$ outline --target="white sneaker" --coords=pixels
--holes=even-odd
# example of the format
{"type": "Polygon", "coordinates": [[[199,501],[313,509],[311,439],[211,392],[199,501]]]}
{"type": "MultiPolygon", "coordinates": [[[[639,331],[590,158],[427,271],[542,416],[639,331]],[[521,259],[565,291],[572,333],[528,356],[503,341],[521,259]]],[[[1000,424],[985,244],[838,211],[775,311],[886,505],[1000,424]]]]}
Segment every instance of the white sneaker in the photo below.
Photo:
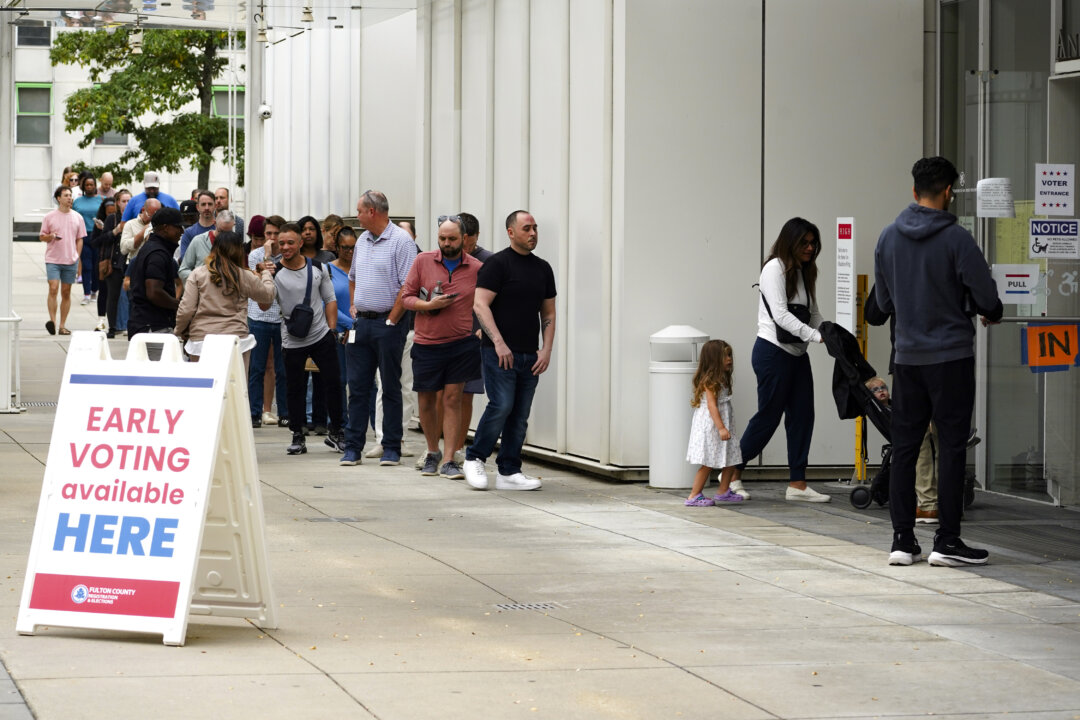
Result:
{"type": "Polygon", "coordinates": [[[99,318],[99,321],[95,327],[95,331],[101,331],[103,332],[107,330],[106,321],[104,318],[99,318]]]}
{"type": "Polygon", "coordinates": [[[460,466],[464,464],[465,458],[465,454],[463,449],[460,449],[454,453],[452,460],[460,466]]]}
{"type": "Polygon", "coordinates": [[[801,490],[788,486],[786,493],[786,500],[791,501],[796,501],[820,503],[824,503],[831,502],[831,496],[820,493],[809,487],[801,490]]]}
{"type": "Polygon", "coordinates": [[[488,476],[487,476],[484,462],[478,459],[466,460],[463,466],[467,484],[474,489],[480,490],[484,490],[488,489],[488,476]]]}
{"type": "Polygon", "coordinates": [[[84,296],[80,303],[82,306],[86,306],[90,303],[91,299],[89,295],[84,295],[84,296]]]}
{"type": "Polygon", "coordinates": [[[495,486],[497,490],[536,490],[541,488],[541,482],[539,479],[527,476],[523,473],[519,472],[508,476],[497,474],[496,482],[495,486]]]}
{"type": "Polygon", "coordinates": [[[729,485],[729,489],[743,498],[743,500],[749,500],[751,497],[750,493],[746,490],[744,488],[741,480],[732,480],[729,485]]]}
{"type": "Polygon", "coordinates": [[[368,458],[381,458],[383,453],[383,449],[381,444],[376,444],[371,447],[371,449],[364,453],[364,456],[368,458]]]}
{"type": "Polygon", "coordinates": [[[264,411],[262,415],[262,421],[264,425],[277,425],[279,421],[278,416],[272,412],[268,411],[264,411]]]}
{"type": "MultiPolygon", "coordinates": [[[[416,453],[407,447],[403,440],[401,447],[400,452],[401,457],[412,457],[416,456],[416,453]]],[[[421,455],[420,460],[423,460],[427,453],[421,455]]]]}

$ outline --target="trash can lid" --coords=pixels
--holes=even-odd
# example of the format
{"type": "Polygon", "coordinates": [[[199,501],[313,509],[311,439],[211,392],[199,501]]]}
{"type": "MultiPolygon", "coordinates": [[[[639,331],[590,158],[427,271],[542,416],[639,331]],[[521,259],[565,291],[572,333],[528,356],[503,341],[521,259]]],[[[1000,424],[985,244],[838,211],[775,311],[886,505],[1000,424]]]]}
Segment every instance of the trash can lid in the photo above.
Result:
{"type": "Polygon", "coordinates": [[[685,325],[673,325],[665,328],[650,336],[650,343],[692,343],[705,342],[709,340],[710,336],[706,333],[691,326],[685,325]]]}

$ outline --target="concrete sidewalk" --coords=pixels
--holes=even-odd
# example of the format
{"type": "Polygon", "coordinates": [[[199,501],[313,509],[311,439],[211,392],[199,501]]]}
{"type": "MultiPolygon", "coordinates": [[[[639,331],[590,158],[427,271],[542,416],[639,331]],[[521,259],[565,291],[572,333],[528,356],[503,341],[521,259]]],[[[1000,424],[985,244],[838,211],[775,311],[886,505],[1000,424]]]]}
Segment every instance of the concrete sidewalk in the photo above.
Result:
{"type": "MultiPolygon", "coordinates": [[[[529,465],[526,472],[543,477],[544,489],[536,493],[472,492],[461,482],[422,477],[409,466],[341,468],[335,453],[313,441],[306,457],[286,457],[287,431],[272,427],[255,430],[279,629],[266,631],[244,621],[193,616],[184,648],[164,647],[160,637],[51,628],[29,638],[14,631],[54,411],[46,407],[0,417],[2,545],[0,549],[0,655],[13,681],[0,692],[0,718],[141,717],[460,719],[495,718],[787,718],[956,717],[1080,718],[1080,603],[960,569],[886,566],[887,529],[871,545],[802,529],[818,509],[785,505],[777,486],[751,485],[756,497],[743,510],[685,508],[675,493],[601,481],[564,470],[529,465]]],[[[44,273],[38,244],[16,244],[16,308],[23,317],[24,401],[55,402],[67,341],[44,333],[44,273]]],[[[70,328],[92,329],[97,313],[74,306],[70,328]]],[[[126,342],[117,340],[113,356],[122,356],[126,342]]]]}

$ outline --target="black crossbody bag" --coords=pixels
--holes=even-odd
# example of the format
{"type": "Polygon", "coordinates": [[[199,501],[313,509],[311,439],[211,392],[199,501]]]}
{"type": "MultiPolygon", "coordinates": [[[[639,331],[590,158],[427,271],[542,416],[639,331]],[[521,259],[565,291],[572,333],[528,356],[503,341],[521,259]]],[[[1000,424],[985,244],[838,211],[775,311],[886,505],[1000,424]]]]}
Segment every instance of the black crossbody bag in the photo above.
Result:
{"type": "MultiPolygon", "coordinates": [[[[761,296],[769,316],[773,320],[776,332],[778,342],[785,344],[797,344],[806,342],[799,337],[793,334],[775,322],[771,309],[763,293],[761,296]]],[[[795,303],[788,303],[788,311],[804,324],[809,324],[811,317],[810,309],[807,305],[795,303]]],[[[809,297],[809,291],[805,276],[805,269],[802,273],[804,285],[804,289],[809,297]]],[[[752,286],[758,288],[760,293],[759,283],[752,286]]]]}
{"type": "Polygon", "coordinates": [[[290,335],[297,338],[306,338],[313,324],[314,312],[310,304],[313,277],[312,260],[306,259],[307,277],[306,289],[303,302],[295,306],[290,313],[289,317],[284,320],[287,329],[290,335]]]}

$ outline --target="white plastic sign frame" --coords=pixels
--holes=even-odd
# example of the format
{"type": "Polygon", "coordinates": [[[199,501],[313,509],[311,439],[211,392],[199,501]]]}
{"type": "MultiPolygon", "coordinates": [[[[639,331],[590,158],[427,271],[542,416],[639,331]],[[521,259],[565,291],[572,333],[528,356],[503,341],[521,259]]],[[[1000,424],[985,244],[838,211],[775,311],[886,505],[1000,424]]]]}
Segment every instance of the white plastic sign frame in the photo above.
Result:
{"type": "Polygon", "coordinates": [[[190,612],[253,618],[266,628],[276,624],[269,582],[262,503],[247,403],[246,376],[236,336],[207,336],[199,363],[182,363],[179,342],[171,335],[135,336],[125,361],[112,361],[103,332],[75,332],[72,337],[59,398],[17,624],[19,634],[33,634],[40,625],[160,633],[166,645],[183,645],[190,612]],[[162,360],[153,362],[147,358],[146,344],[162,344],[162,360]]]}
{"type": "Polygon", "coordinates": [[[837,217],[836,222],[836,301],[835,322],[853,334],[856,334],[856,291],[855,237],[855,221],[853,217],[837,217]]]}

